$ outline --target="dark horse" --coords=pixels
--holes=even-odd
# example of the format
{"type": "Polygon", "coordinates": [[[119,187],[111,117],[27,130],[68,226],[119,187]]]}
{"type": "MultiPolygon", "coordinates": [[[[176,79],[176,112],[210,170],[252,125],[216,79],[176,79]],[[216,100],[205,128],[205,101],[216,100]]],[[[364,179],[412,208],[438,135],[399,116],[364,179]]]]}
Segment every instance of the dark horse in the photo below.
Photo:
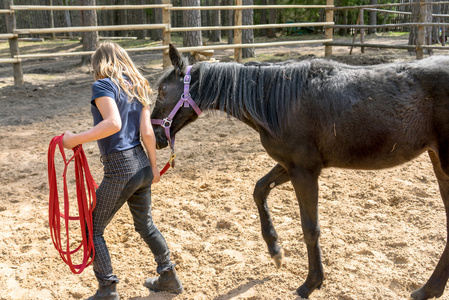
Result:
{"type": "MultiPolygon", "coordinates": [[[[291,180],[299,203],[302,228],[307,249],[309,273],[305,281],[296,291],[301,297],[306,298],[322,284],[324,278],[319,241],[320,231],[318,220],[318,178],[323,168],[332,167],[359,169],[381,169],[400,165],[427,151],[430,157],[448,217],[449,208],[449,58],[441,56],[408,63],[394,63],[372,66],[352,66],[321,59],[274,64],[200,63],[192,66],[190,92],[193,100],[201,110],[215,109],[223,111],[247,124],[259,133],[261,142],[266,151],[278,164],[256,183],[253,196],[260,215],[262,233],[270,254],[279,268],[282,264],[283,253],[267,207],[267,198],[272,188],[291,180]]],[[[170,46],[170,57],[174,68],[167,71],[158,81],[158,99],[151,118],[158,119],[166,118],[183,93],[187,64],[174,47],[170,46]]],[[[449,276],[449,250],[447,244],[442,256],[429,280],[423,287],[412,293],[413,299],[426,299],[442,296],[449,276]]],[[[171,137],[198,116],[191,104],[180,109],[169,123],[171,137]]],[[[166,147],[168,143],[164,129],[158,126],[155,130],[158,148],[166,147]]]]}

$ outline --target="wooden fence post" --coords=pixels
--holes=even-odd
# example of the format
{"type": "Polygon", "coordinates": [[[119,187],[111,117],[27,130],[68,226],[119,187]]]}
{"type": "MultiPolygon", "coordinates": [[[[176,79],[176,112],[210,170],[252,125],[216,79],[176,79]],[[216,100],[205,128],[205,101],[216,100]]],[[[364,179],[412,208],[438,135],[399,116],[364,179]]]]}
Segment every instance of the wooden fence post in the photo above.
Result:
{"type": "MultiPolygon", "coordinates": [[[[171,42],[171,35],[170,31],[171,23],[171,12],[168,7],[163,7],[163,12],[162,21],[167,27],[163,29],[163,36],[162,43],[164,46],[168,46],[171,42]]],[[[163,67],[164,69],[170,66],[171,64],[170,57],[169,59],[168,49],[164,49],[163,52],[163,67]]],[[[162,0],[162,4],[165,4],[170,5],[170,0],[162,0]]]]}
{"type": "MultiPolygon", "coordinates": [[[[334,10],[330,8],[326,8],[326,22],[333,22],[334,14],[334,10]]],[[[333,28],[331,27],[329,27],[325,29],[325,39],[333,39],[333,28]]],[[[332,45],[325,45],[325,57],[328,57],[332,55],[332,45]]],[[[334,5],[334,0],[326,0],[326,5],[334,5]]]]}
{"type": "Polygon", "coordinates": [[[446,36],[445,26],[442,26],[441,34],[442,40],[441,39],[442,46],[445,46],[445,42],[446,36]]]}
{"type": "Polygon", "coordinates": [[[422,47],[425,43],[425,26],[421,24],[426,22],[427,5],[425,0],[420,0],[420,12],[419,21],[420,25],[418,27],[417,39],[416,58],[421,60],[424,56],[424,52],[422,47]]]}
{"type": "MultiPolygon", "coordinates": [[[[22,67],[20,62],[16,62],[11,65],[13,65],[13,69],[14,85],[22,85],[24,84],[22,67]]],[[[14,34],[16,29],[16,21],[14,11],[6,15],[6,22],[7,32],[14,34]]],[[[20,54],[19,50],[18,39],[17,34],[13,37],[8,39],[9,43],[10,51],[12,59],[15,56],[20,54]]],[[[10,9],[13,4],[13,0],[4,0],[6,9],[10,9]]]]}
{"type": "MultiPolygon", "coordinates": [[[[234,44],[241,45],[242,43],[242,29],[235,29],[234,32],[234,44]]],[[[235,26],[242,26],[242,10],[240,9],[236,9],[235,12],[235,26]]],[[[242,48],[235,48],[234,54],[234,58],[236,62],[241,63],[242,61],[242,48]]],[[[242,0],[236,0],[236,6],[242,6],[242,0]]]]}

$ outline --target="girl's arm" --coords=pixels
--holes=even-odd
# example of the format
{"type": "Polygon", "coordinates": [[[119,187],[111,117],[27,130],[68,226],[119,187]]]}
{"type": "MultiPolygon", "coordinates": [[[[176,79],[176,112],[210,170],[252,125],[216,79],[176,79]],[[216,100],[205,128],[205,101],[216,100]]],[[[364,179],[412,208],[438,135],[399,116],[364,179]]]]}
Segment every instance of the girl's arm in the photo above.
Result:
{"type": "Polygon", "coordinates": [[[110,97],[105,96],[95,99],[95,103],[101,114],[104,119],[92,128],[86,131],[76,134],[69,131],[64,132],[63,143],[63,147],[70,149],[76,147],[77,145],[86,143],[92,141],[98,140],[109,136],[120,131],[122,125],[119,111],[116,102],[110,97]]]}
{"type": "Polygon", "coordinates": [[[147,106],[142,108],[141,118],[140,123],[140,130],[143,143],[147,151],[152,169],[153,177],[153,183],[156,183],[160,181],[160,174],[159,170],[157,166],[156,157],[156,142],[155,137],[151,123],[151,115],[149,106],[147,106]]]}

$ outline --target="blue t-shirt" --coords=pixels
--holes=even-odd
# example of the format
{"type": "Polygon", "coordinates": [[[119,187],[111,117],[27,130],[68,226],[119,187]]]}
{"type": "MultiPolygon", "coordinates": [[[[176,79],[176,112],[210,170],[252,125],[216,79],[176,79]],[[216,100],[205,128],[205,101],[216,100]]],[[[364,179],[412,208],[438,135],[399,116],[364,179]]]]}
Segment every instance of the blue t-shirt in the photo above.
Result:
{"type": "Polygon", "coordinates": [[[95,103],[95,99],[105,96],[110,97],[116,102],[120,115],[122,123],[121,130],[118,132],[110,136],[97,141],[101,156],[121,151],[130,149],[140,144],[140,118],[142,109],[142,105],[138,100],[134,99],[131,102],[124,91],[120,91],[116,84],[109,78],[105,78],[96,81],[92,86],[91,111],[94,122],[94,126],[103,120],[103,118],[95,103]]]}

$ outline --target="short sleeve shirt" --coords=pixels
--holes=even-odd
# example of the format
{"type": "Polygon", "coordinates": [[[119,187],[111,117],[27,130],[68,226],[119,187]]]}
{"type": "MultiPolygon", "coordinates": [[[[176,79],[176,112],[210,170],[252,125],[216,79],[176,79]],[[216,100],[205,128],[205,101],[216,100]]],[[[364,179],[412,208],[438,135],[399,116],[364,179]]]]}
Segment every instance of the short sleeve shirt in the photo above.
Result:
{"type": "Polygon", "coordinates": [[[97,141],[101,156],[121,151],[126,150],[136,147],[140,144],[140,118],[142,109],[142,105],[136,98],[129,102],[129,97],[122,91],[118,87],[110,78],[104,78],[96,81],[92,86],[91,111],[94,122],[94,126],[103,120],[103,118],[95,103],[95,99],[106,96],[112,98],[116,103],[120,114],[122,125],[120,131],[112,135],[97,141]]]}

